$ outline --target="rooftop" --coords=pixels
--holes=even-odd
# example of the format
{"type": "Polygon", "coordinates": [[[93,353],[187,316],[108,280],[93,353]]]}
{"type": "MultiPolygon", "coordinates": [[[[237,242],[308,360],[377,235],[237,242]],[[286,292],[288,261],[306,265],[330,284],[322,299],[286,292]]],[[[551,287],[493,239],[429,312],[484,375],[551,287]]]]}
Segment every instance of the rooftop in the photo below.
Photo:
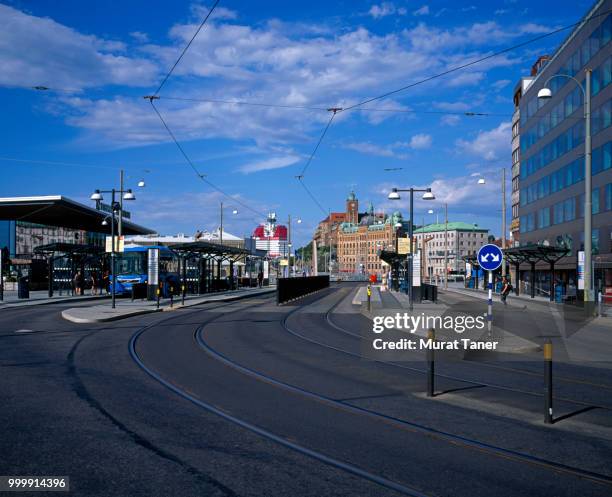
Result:
{"type": "Polygon", "coordinates": [[[448,231],[472,231],[480,233],[488,233],[488,229],[481,228],[472,224],[467,223],[463,222],[448,222],[447,224],[443,223],[436,223],[428,225],[414,230],[414,234],[419,233],[444,232],[446,226],[448,231]]]}

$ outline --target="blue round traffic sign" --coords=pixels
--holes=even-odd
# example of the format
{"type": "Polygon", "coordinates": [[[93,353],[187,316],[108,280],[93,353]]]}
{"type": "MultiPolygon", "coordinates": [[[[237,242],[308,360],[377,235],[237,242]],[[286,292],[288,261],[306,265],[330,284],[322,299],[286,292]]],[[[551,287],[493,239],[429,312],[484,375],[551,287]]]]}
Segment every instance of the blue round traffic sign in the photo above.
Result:
{"type": "Polygon", "coordinates": [[[480,266],[483,270],[493,271],[500,267],[502,263],[503,259],[503,253],[501,249],[497,246],[493,244],[486,244],[481,247],[478,252],[477,259],[480,266]]]}

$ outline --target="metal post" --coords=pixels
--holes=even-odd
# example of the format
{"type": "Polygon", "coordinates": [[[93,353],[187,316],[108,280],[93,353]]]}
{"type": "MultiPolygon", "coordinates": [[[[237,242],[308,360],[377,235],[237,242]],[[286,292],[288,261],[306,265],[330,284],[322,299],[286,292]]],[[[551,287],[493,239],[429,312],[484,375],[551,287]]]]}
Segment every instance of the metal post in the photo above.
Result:
{"type": "Polygon", "coordinates": [[[369,284],[367,287],[367,308],[368,314],[371,310],[371,287],[369,284]]]}
{"type": "Polygon", "coordinates": [[[444,285],[445,289],[448,289],[448,205],[449,204],[445,203],[445,246],[444,269],[444,285]]]}
{"type": "Polygon", "coordinates": [[[588,67],[585,71],[585,136],[585,195],[584,218],[584,251],[585,255],[584,268],[584,302],[593,302],[592,279],[592,197],[592,176],[591,157],[592,153],[591,136],[591,78],[592,70],[588,67]]]}
{"type": "Polygon", "coordinates": [[[123,203],[124,181],[124,171],[122,168],[120,171],[120,198],[119,202],[120,204],[120,209],[118,221],[118,236],[121,237],[123,233],[122,232],[122,225],[123,207],[123,203]]]}
{"type": "Polygon", "coordinates": [[[115,292],[116,285],[115,276],[115,235],[115,189],[112,189],[111,214],[111,290],[112,306],[113,310],[116,307],[115,302],[116,297],[115,292]]]}
{"type": "MultiPolygon", "coordinates": [[[[502,250],[505,250],[506,246],[506,171],[505,166],[502,170],[502,239],[501,237],[502,245],[502,250]]],[[[504,259],[502,262],[502,277],[506,277],[506,263],[504,259]]]]}
{"type": "Polygon", "coordinates": [[[291,263],[290,265],[291,259],[291,216],[289,213],[288,218],[288,240],[287,244],[288,258],[288,263],[287,270],[288,272],[287,277],[291,277],[291,263]]]}
{"type": "MultiPolygon", "coordinates": [[[[53,256],[50,256],[48,260],[48,297],[51,298],[53,297],[53,279],[54,265],[54,261],[53,256]]],[[[0,275],[1,273],[1,269],[0,270],[0,275]]],[[[0,299],[1,301],[1,296],[0,299]]],[[[1,263],[0,266],[1,267],[1,263]]]]}
{"type": "Polygon", "coordinates": [[[546,390],[545,395],[545,415],[544,422],[547,424],[553,424],[553,396],[552,373],[552,344],[550,340],[548,340],[544,345],[545,377],[545,386],[546,390]]]}
{"type": "Polygon", "coordinates": [[[223,203],[221,200],[220,205],[220,243],[222,246],[223,242],[223,203]]]}
{"type": "Polygon", "coordinates": [[[530,296],[532,299],[535,298],[535,262],[531,262],[530,281],[531,285],[531,289],[530,296]]]}
{"type": "Polygon", "coordinates": [[[550,262],[550,302],[554,302],[555,298],[555,294],[554,275],[554,262],[550,262]]]}
{"type": "Polygon", "coordinates": [[[183,306],[185,302],[186,290],[187,281],[186,276],[187,262],[187,258],[185,255],[183,258],[182,279],[182,285],[181,289],[182,291],[182,304],[183,306]]]}
{"type": "Polygon", "coordinates": [[[427,362],[428,367],[427,380],[427,397],[434,397],[435,383],[435,372],[433,343],[435,340],[435,332],[433,328],[430,328],[427,335],[430,345],[426,352],[427,362]]]}
{"type": "Polygon", "coordinates": [[[409,247],[407,275],[407,287],[409,298],[409,308],[411,312],[413,309],[413,242],[413,206],[414,204],[413,199],[414,189],[410,187],[410,214],[409,237],[409,247]]]}
{"type": "Polygon", "coordinates": [[[492,308],[493,302],[492,298],[493,284],[493,271],[488,271],[488,297],[487,320],[487,327],[489,336],[491,335],[492,317],[492,308]]]}

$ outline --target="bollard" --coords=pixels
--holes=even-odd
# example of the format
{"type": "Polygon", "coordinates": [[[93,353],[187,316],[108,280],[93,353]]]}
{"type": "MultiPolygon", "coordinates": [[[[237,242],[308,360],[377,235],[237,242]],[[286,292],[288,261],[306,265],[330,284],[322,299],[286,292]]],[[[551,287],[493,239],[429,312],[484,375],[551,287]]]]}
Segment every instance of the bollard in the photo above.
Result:
{"type": "Polygon", "coordinates": [[[182,297],[182,305],[184,305],[185,301],[185,286],[184,283],[181,287],[182,297]]]}
{"type": "Polygon", "coordinates": [[[553,424],[553,400],[552,369],[552,344],[549,339],[544,345],[545,374],[544,373],[546,391],[545,396],[545,415],[544,422],[547,424],[553,424]]]}
{"type": "Polygon", "coordinates": [[[131,291],[131,301],[134,302],[135,296],[135,291],[134,284],[132,284],[131,291]]]}
{"type": "Polygon", "coordinates": [[[158,288],[156,289],[157,305],[157,309],[161,308],[160,307],[160,288],[158,288]]]}
{"type": "MultiPolygon", "coordinates": [[[[426,353],[428,369],[427,378],[427,397],[434,397],[434,390],[435,386],[434,381],[434,353],[433,346],[427,349],[426,353]]],[[[427,336],[430,341],[435,341],[435,332],[433,328],[429,328],[427,336]]]]}
{"type": "Polygon", "coordinates": [[[371,310],[371,287],[369,284],[367,287],[367,311],[370,312],[371,310]]]}
{"type": "Polygon", "coordinates": [[[170,305],[171,309],[173,307],[173,303],[174,289],[173,287],[170,287],[170,305]]]}

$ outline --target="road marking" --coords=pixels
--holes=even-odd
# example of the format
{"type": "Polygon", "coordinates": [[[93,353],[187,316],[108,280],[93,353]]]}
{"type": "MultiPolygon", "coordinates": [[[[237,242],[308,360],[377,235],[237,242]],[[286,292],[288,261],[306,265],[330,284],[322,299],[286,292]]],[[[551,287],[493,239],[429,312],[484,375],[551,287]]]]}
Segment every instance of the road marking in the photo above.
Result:
{"type": "Polygon", "coordinates": [[[35,332],[34,330],[26,329],[18,329],[20,330],[16,330],[15,333],[31,333],[35,332]]]}

